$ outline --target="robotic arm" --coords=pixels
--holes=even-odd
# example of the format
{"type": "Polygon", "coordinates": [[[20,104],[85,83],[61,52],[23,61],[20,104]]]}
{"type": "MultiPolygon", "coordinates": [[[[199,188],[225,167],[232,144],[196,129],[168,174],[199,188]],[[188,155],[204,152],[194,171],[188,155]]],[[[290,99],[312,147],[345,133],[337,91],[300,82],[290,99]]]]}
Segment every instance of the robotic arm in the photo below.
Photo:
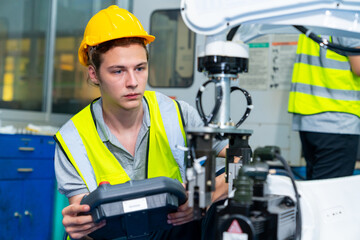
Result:
{"type": "Polygon", "coordinates": [[[247,42],[257,34],[295,32],[297,31],[287,26],[299,25],[305,26],[312,31],[320,34],[337,35],[359,38],[360,28],[359,19],[360,1],[352,1],[344,0],[340,1],[328,0],[322,0],[318,1],[310,0],[302,0],[288,1],[284,0],[268,1],[264,0],[248,1],[228,1],[214,0],[210,1],[202,0],[197,1],[189,0],[182,0],[181,3],[182,16],[185,23],[191,30],[197,33],[209,36],[218,34],[234,27],[240,25],[248,30],[251,28],[258,31],[244,31],[241,40],[247,42]]]}

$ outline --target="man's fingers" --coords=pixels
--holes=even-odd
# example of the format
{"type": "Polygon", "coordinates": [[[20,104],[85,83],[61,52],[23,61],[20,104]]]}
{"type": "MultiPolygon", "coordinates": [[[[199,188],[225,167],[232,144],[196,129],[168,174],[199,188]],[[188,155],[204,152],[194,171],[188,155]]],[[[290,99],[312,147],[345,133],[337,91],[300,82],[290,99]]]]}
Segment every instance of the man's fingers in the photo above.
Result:
{"type": "Polygon", "coordinates": [[[93,223],[91,215],[75,216],[74,217],[72,216],[67,215],[63,217],[63,221],[62,221],[64,226],[66,227],[73,226],[84,225],[88,224],[93,223]]]}
{"type": "Polygon", "coordinates": [[[92,222],[81,226],[72,227],[72,226],[67,227],[66,230],[69,234],[71,238],[77,239],[87,235],[95,231],[100,228],[104,227],[106,225],[106,221],[102,221],[102,222],[96,224],[92,222]]]}
{"type": "Polygon", "coordinates": [[[176,225],[180,225],[188,222],[193,220],[193,208],[189,207],[187,201],[186,203],[182,205],[179,207],[177,212],[168,214],[168,223],[171,224],[176,225]]]}
{"type": "Polygon", "coordinates": [[[184,212],[180,212],[172,213],[168,214],[168,219],[173,220],[171,219],[182,218],[189,216],[189,215],[192,216],[193,214],[192,209],[188,210],[184,212]]]}
{"type": "Polygon", "coordinates": [[[89,205],[85,205],[73,204],[66,207],[62,210],[62,215],[65,216],[67,215],[76,216],[80,213],[90,212],[90,207],[89,205]]]}
{"type": "Polygon", "coordinates": [[[177,226],[175,225],[179,225],[192,221],[193,219],[193,215],[192,213],[187,215],[183,215],[180,217],[175,218],[171,219],[168,219],[168,223],[177,226]]]}

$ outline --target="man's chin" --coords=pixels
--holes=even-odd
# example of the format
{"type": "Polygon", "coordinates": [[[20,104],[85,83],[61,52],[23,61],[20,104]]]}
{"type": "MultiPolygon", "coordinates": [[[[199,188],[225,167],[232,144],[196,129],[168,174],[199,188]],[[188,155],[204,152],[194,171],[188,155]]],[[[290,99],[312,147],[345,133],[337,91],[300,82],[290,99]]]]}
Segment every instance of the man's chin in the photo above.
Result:
{"type": "Polygon", "coordinates": [[[130,101],[132,102],[128,102],[122,106],[122,108],[129,111],[133,111],[138,110],[141,106],[141,102],[137,101],[130,101]]]}

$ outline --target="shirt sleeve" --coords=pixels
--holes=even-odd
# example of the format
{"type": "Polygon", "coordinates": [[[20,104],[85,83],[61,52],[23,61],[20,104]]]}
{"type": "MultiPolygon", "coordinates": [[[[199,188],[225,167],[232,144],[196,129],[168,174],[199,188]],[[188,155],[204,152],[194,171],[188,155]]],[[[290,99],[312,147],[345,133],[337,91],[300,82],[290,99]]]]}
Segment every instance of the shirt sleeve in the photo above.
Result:
{"type": "Polygon", "coordinates": [[[84,182],[71,163],[58,145],[56,145],[55,152],[54,164],[58,190],[62,194],[63,194],[68,198],[80,194],[87,193],[89,192],[84,182]]]}
{"type": "Polygon", "coordinates": [[[360,47],[360,39],[355,38],[341,37],[334,37],[334,43],[335,43],[339,44],[345,47],[356,48],[356,47],[360,47]]]}

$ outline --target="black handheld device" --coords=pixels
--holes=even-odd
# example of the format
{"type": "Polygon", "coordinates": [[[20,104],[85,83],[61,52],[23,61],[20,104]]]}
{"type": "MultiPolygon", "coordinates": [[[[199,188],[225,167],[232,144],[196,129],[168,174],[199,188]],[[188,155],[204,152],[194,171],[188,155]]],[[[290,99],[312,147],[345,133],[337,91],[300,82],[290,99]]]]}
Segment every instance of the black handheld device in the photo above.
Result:
{"type": "Polygon", "coordinates": [[[173,226],[167,223],[167,214],[176,211],[179,206],[186,202],[187,198],[185,190],[181,183],[177,180],[166,177],[157,177],[155,178],[140,180],[134,180],[121,184],[116,185],[106,184],[101,184],[98,188],[82,199],[81,204],[88,204],[90,207],[90,213],[96,223],[106,219],[106,225],[92,233],[89,236],[95,239],[111,239],[125,237],[128,239],[146,239],[153,231],[169,229],[173,226]]]}

